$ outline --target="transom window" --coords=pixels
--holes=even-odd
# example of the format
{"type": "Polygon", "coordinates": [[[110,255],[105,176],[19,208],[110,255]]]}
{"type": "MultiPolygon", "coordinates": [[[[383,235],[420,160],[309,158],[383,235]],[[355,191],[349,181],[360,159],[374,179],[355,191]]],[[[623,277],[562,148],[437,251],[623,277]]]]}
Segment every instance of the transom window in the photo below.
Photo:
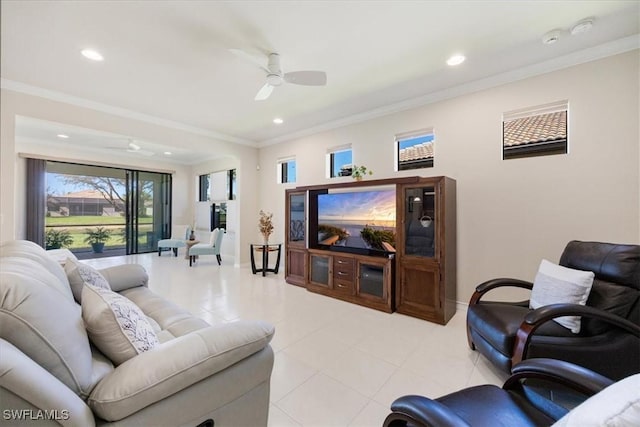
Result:
{"type": "Polygon", "coordinates": [[[294,157],[279,159],[277,165],[277,171],[278,183],[292,183],[296,182],[296,161],[294,157]]]}
{"type": "Polygon", "coordinates": [[[353,168],[353,161],[351,145],[350,144],[345,146],[337,147],[328,150],[327,155],[327,168],[328,172],[327,176],[331,178],[347,176],[351,176],[353,168]]]}
{"type": "Polygon", "coordinates": [[[503,159],[510,159],[527,157],[568,153],[568,101],[564,100],[553,103],[503,113],[503,159]]]}
{"type": "Polygon", "coordinates": [[[433,167],[434,163],[434,145],[435,136],[432,128],[420,130],[396,135],[396,144],[397,170],[407,170],[412,169],[433,167]]]}

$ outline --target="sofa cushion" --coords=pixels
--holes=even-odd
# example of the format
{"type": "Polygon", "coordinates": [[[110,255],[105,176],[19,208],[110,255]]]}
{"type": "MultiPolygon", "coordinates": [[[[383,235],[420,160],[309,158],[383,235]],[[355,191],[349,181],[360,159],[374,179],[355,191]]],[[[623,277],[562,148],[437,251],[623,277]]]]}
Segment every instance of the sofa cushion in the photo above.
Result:
{"type": "Polygon", "coordinates": [[[152,349],[159,344],[157,337],[152,326],[147,320],[145,315],[139,307],[125,297],[107,289],[85,284],[82,291],[82,315],[90,338],[93,344],[117,365],[141,353],[152,349]]]}
{"type": "Polygon", "coordinates": [[[47,271],[57,278],[57,281],[48,284],[57,287],[70,298],[73,298],[67,277],[61,265],[52,258],[47,253],[43,248],[31,241],[17,240],[15,241],[9,241],[5,242],[0,245],[0,254],[3,258],[8,257],[16,257],[25,259],[29,259],[42,266],[47,271]]]}
{"type": "MultiPolygon", "coordinates": [[[[542,260],[531,291],[530,307],[534,309],[551,304],[564,303],[578,304],[585,305],[589,295],[593,282],[595,276],[593,272],[576,270],[554,264],[546,260],[542,260]]],[[[581,325],[579,316],[564,316],[552,319],[556,322],[569,329],[574,333],[579,333],[581,325]]]]}
{"type": "Polygon", "coordinates": [[[11,343],[49,372],[81,397],[86,397],[93,386],[92,375],[92,360],[89,342],[82,319],[80,309],[71,296],[66,296],[56,287],[46,285],[39,280],[45,276],[47,268],[42,265],[35,265],[30,269],[20,272],[14,270],[19,263],[13,258],[3,258],[0,273],[0,336],[11,343]]]}
{"type": "MultiPolygon", "coordinates": [[[[119,420],[166,397],[176,393],[239,362],[266,347],[274,334],[274,328],[270,323],[259,321],[240,321],[203,328],[158,346],[155,350],[141,354],[119,366],[96,386],[87,402],[96,415],[107,421],[119,420]]],[[[246,375],[257,375],[257,372],[247,372],[246,375]]]]}
{"type": "Polygon", "coordinates": [[[78,303],[82,303],[82,290],[85,283],[101,288],[111,290],[108,282],[103,275],[90,265],[68,258],[65,264],[64,269],[68,279],[74,298],[78,303]]]}
{"type": "Polygon", "coordinates": [[[163,332],[158,334],[161,341],[165,340],[168,332],[173,337],[181,336],[202,328],[209,326],[207,322],[199,318],[194,316],[188,311],[156,294],[145,287],[135,287],[121,292],[121,294],[133,302],[142,309],[146,316],[152,318],[163,332]]]}

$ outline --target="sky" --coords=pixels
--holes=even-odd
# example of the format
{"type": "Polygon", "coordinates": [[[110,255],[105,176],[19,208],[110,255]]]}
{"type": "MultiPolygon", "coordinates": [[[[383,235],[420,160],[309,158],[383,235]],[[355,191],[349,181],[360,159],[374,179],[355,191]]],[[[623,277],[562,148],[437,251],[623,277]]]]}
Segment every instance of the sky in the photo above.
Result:
{"type": "Polygon", "coordinates": [[[396,196],[394,190],[384,190],[380,191],[365,191],[341,193],[331,193],[327,195],[320,195],[318,198],[318,213],[319,219],[326,220],[381,220],[390,221],[395,220],[396,206],[396,196]]]}

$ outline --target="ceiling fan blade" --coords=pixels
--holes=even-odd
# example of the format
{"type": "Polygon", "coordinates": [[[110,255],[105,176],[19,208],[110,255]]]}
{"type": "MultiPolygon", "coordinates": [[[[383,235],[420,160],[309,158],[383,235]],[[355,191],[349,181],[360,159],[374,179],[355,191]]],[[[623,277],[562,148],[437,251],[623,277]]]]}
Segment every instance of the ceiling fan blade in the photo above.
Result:
{"type": "Polygon", "coordinates": [[[154,155],[156,153],[147,150],[137,149],[127,149],[126,151],[130,153],[133,153],[149,157],[154,155]]]}
{"type": "Polygon", "coordinates": [[[266,83],[258,92],[254,98],[256,101],[265,100],[269,97],[273,90],[274,86],[273,86],[268,83],[266,83]]]}
{"type": "Polygon", "coordinates": [[[238,57],[249,62],[253,63],[266,72],[270,72],[269,71],[266,66],[266,62],[264,57],[250,54],[244,51],[239,49],[233,49],[232,47],[229,51],[238,57]]]}
{"type": "Polygon", "coordinates": [[[327,80],[326,73],[322,71],[296,71],[294,72],[289,72],[284,74],[284,80],[288,83],[296,84],[300,85],[317,86],[321,86],[326,85],[327,80]]]}

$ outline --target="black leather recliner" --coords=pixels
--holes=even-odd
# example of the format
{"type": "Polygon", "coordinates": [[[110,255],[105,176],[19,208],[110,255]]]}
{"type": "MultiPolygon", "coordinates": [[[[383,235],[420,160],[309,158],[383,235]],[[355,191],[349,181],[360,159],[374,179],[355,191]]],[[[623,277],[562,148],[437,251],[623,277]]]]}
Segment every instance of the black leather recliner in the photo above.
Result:
{"type": "Polygon", "coordinates": [[[508,285],[532,290],[533,283],[515,279],[494,279],[478,285],[470,301],[467,314],[467,331],[469,346],[479,351],[497,367],[508,373],[515,364],[524,359],[543,357],[569,361],[588,368],[605,376],[616,380],[640,372],[640,246],[592,242],[570,241],[566,247],[560,259],[559,265],[574,269],[595,272],[595,278],[586,306],[574,304],[552,304],[533,310],[529,309],[529,301],[515,302],[493,302],[484,300],[486,292],[508,285]],[[575,334],[550,319],[568,315],[582,316],[582,327],[580,333],[575,334]]]}
{"type": "Polygon", "coordinates": [[[549,426],[587,399],[611,385],[613,381],[585,368],[567,362],[550,359],[531,359],[522,362],[514,367],[513,373],[501,388],[494,385],[483,385],[467,388],[436,399],[413,395],[400,397],[391,404],[392,413],[385,418],[384,427],[462,427],[479,426],[504,427],[549,426]]]}

